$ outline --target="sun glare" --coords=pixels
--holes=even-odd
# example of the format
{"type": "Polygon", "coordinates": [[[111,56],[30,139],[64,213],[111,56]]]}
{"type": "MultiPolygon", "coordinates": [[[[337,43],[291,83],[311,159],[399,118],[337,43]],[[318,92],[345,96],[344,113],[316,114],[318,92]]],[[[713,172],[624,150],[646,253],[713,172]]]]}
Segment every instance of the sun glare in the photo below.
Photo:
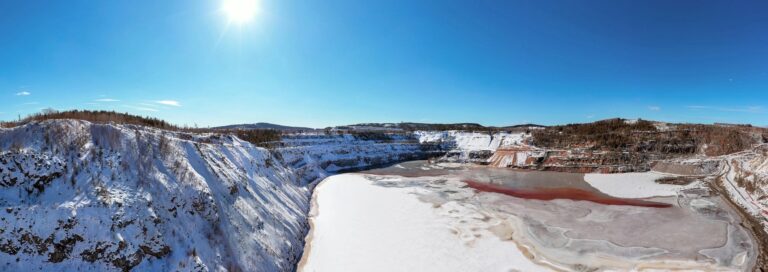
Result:
{"type": "Polygon", "coordinates": [[[242,24],[252,21],[258,10],[257,0],[223,0],[222,5],[222,10],[226,15],[228,19],[231,23],[242,24]]]}

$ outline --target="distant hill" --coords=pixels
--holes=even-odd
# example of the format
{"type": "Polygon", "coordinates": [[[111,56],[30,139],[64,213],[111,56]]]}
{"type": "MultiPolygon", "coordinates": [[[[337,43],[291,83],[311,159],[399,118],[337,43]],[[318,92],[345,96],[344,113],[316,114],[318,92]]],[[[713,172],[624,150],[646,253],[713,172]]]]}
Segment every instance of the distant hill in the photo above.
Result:
{"type": "Polygon", "coordinates": [[[545,128],[548,126],[530,123],[527,123],[525,124],[514,125],[508,126],[497,127],[495,128],[504,129],[510,129],[529,128],[545,128]]]}
{"type": "Polygon", "coordinates": [[[305,131],[314,130],[313,128],[303,127],[299,127],[287,126],[269,123],[263,122],[257,122],[259,123],[247,124],[241,124],[231,125],[216,127],[213,129],[240,129],[244,130],[255,129],[268,129],[284,131],[299,131],[303,130],[305,131]]]}
{"type": "Polygon", "coordinates": [[[429,131],[440,130],[459,130],[468,131],[479,130],[477,131],[486,130],[514,130],[532,128],[544,128],[544,126],[533,124],[525,124],[499,127],[485,126],[475,123],[448,123],[444,124],[436,123],[426,123],[404,122],[399,123],[365,123],[346,126],[339,128],[362,128],[369,129],[374,128],[393,129],[410,130],[408,131],[419,130],[425,130],[429,131]]]}

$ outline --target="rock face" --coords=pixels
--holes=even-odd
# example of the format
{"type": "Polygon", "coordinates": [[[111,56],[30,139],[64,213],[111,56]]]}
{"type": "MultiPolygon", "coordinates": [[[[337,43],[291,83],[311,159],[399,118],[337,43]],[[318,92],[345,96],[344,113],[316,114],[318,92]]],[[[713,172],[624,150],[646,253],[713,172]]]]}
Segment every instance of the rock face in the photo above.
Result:
{"type": "Polygon", "coordinates": [[[345,134],[341,135],[307,134],[297,134],[284,136],[279,147],[275,148],[275,153],[280,161],[288,166],[304,180],[305,184],[325,177],[325,172],[335,172],[348,171],[408,160],[426,159],[431,157],[444,155],[446,148],[439,142],[421,142],[416,138],[410,135],[388,134],[379,134],[374,137],[362,137],[345,134]]]}
{"type": "Polygon", "coordinates": [[[212,270],[247,271],[292,271],[300,256],[307,227],[306,214],[309,207],[310,184],[331,172],[430,156],[441,152],[439,146],[419,143],[416,138],[403,136],[384,139],[364,139],[352,136],[296,135],[285,138],[280,146],[268,151],[231,136],[186,134],[130,125],[103,125],[71,120],[56,120],[31,123],[20,127],[0,130],[0,208],[0,271],[61,270],[94,271],[208,271],[212,270]]]}
{"type": "MultiPolygon", "coordinates": [[[[416,132],[421,142],[440,142],[448,151],[441,161],[487,164],[497,167],[509,167],[542,170],[585,173],[596,172],[608,173],[627,172],[639,172],[665,168],[663,161],[674,159],[697,157],[713,157],[736,153],[765,142],[768,130],[754,127],[728,127],[705,125],[671,124],[638,120],[611,119],[592,123],[530,129],[525,133],[478,133],[453,131],[441,132],[416,132]]],[[[713,171],[710,165],[707,169],[691,170],[709,172],[713,171]]],[[[669,166],[679,170],[683,170],[680,166],[669,166]]]]}
{"type": "Polygon", "coordinates": [[[519,146],[510,146],[498,148],[488,160],[489,164],[496,167],[508,167],[552,171],[583,173],[591,173],[595,172],[606,173],[641,172],[651,170],[653,161],[665,159],[669,157],[658,154],[649,153],[604,151],[584,149],[560,150],[538,148],[531,146],[523,145],[519,146]]]}
{"type": "Polygon", "coordinates": [[[486,164],[496,167],[508,167],[541,170],[584,173],[599,172],[607,173],[649,171],[655,161],[673,157],[674,156],[657,153],[629,152],[595,150],[587,148],[557,149],[537,147],[529,144],[531,137],[530,133],[481,133],[448,131],[446,132],[415,132],[419,137],[420,142],[436,145],[447,153],[439,160],[446,162],[467,162],[479,164],[486,164]]]}

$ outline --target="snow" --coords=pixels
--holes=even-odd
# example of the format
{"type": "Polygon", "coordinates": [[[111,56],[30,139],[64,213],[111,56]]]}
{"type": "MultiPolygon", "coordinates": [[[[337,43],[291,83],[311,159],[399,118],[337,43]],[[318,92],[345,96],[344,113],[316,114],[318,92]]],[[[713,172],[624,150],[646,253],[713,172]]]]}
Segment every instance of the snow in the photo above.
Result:
{"type": "MultiPolygon", "coordinates": [[[[449,216],[436,213],[432,204],[420,201],[414,193],[422,189],[411,187],[383,187],[375,185],[362,175],[345,174],[328,177],[315,190],[316,204],[312,211],[313,232],[304,266],[300,267],[301,271],[449,271],[533,271],[543,271],[543,268],[533,263],[520,252],[515,243],[502,241],[493,235],[475,239],[471,245],[464,243],[462,237],[451,233],[449,216]]],[[[481,216],[480,214],[467,213],[466,217],[481,216]]]]}
{"type": "Polygon", "coordinates": [[[710,196],[697,190],[663,199],[670,202],[678,202],[679,206],[661,209],[623,205],[605,205],[592,202],[561,199],[547,201],[518,198],[502,194],[482,192],[467,187],[459,175],[427,176],[400,176],[373,174],[344,174],[327,178],[316,188],[310,214],[312,229],[306,240],[307,245],[298,271],[547,271],[551,269],[562,271],[639,271],[648,269],[690,271],[742,271],[748,268],[755,249],[745,229],[739,227],[738,215],[721,208],[718,196],[710,196]]]}
{"type": "Polygon", "coordinates": [[[282,160],[293,169],[308,183],[326,177],[326,172],[335,172],[366,167],[373,165],[385,164],[390,162],[425,158],[427,154],[422,148],[421,144],[413,138],[405,135],[392,135],[389,141],[360,139],[348,134],[341,135],[305,134],[296,134],[287,136],[282,139],[283,147],[277,149],[282,160]]]}
{"type": "MultiPolygon", "coordinates": [[[[416,132],[412,135],[395,135],[389,140],[364,139],[349,135],[295,134],[284,137],[279,147],[270,150],[258,147],[234,137],[173,132],[138,126],[113,124],[102,125],[72,120],[56,120],[28,124],[17,128],[0,129],[0,214],[0,271],[44,271],[65,270],[88,271],[121,271],[115,264],[125,264],[138,271],[214,271],[233,270],[260,271],[292,271],[302,253],[312,186],[334,172],[418,158],[448,149],[465,154],[476,151],[494,151],[500,147],[524,144],[529,135],[520,133],[416,132]],[[425,151],[425,144],[439,144],[440,148],[425,151]]],[[[319,231],[312,242],[304,271],[508,271],[512,266],[523,271],[535,271],[542,269],[524,257],[515,244],[490,235],[474,239],[470,246],[449,228],[463,218],[479,216],[476,211],[458,208],[459,214],[448,215],[435,212],[431,204],[420,200],[413,193],[424,188],[377,186],[357,175],[344,174],[329,178],[319,186],[313,220],[319,231]]],[[[656,184],[654,180],[664,174],[651,172],[626,174],[587,174],[585,178],[593,187],[616,197],[641,198],[673,195],[685,186],[656,184]]],[[[751,194],[736,186],[738,166],[751,167],[763,177],[768,170],[768,159],[751,153],[722,158],[735,161],[727,167],[726,188],[731,197],[757,215],[766,210],[760,200],[762,189],[751,194]]]]}
{"type": "Polygon", "coordinates": [[[589,184],[602,192],[615,197],[626,198],[645,198],[661,196],[675,196],[679,190],[692,187],[698,186],[695,182],[685,186],[655,183],[655,180],[664,177],[669,177],[670,175],[657,172],[643,172],[639,173],[629,173],[605,174],[593,173],[585,174],[585,179],[589,184]]]}
{"type": "Polygon", "coordinates": [[[713,176],[719,177],[716,185],[724,190],[730,200],[734,202],[763,225],[764,230],[768,230],[768,190],[766,184],[768,180],[768,145],[762,144],[747,150],[731,154],[713,157],[686,158],[670,161],[670,163],[684,165],[704,165],[709,168],[713,168],[711,172],[713,176]]]}
{"type": "Polygon", "coordinates": [[[653,124],[658,131],[670,131],[672,128],[668,123],[660,122],[654,122],[653,124]]]}
{"type": "Polygon", "coordinates": [[[447,153],[441,160],[452,162],[472,162],[485,163],[492,153],[501,147],[525,145],[523,144],[530,136],[530,134],[522,133],[496,132],[492,134],[479,132],[451,131],[416,131],[414,133],[420,143],[439,143],[447,153]]]}
{"type": "Polygon", "coordinates": [[[269,158],[269,151],[231,137],[196,136],[188,139],[180,134],[143,127],[123,125],[98,125],[82,121],[58,120],[32,124],[1,132],[0,143],[15,145],[0,153],[0,180],[11,180],[16,177],[17,183],[0,185],[0,206],[14,213],[5,215],[0,227],[8,231],[0,234],[0,241],[10,246],[0,251],[0,270],[55,270],[110,271],[132,268],[138,270],[209,270],[253,268],[276,271],[289,271],[298,257],[305,228],[305,212],[308,208],[309,190],[302,186],[291,170],[279,164],[265,168],[265,160],[269,158]],[[54,251],[67,240],[71,247],[63,252],[61,259],[54,259],[54,251]]]}
{"type": "Polygon", "coordinates": [[[743,152],[718,157],[722,162],[722,187],[732,200],[754,217],[762,224],[764,229],[768,231],[768,192],[766,185],[766,181],[768,181],[768,169],[765,168],[768,163],[768,145],[764,144],[743,152]],[[748,184],[752,190],[747,189],[748,184]]]}
{"type": "Polygon", "coordinates": [[[0,224],[0,271],[27,271],[32,270],[119,271],[125,268],[141,271],[214,271],[229,270],[260,271],[293,271],[303,249],[303,239],[306,234],[311,185],[335,170],[367,166],[423,156],[424,152],[413,138],[401,137],[388,142],[359,139],[349,135],[297,135],[283,140],[284,145],[272,150],[257,147],[236,137],[173,132],[138,126],[113,124],[104,125],[74,120],[51,120],[0,130],[0,212],[4,213],[0,224]]]}
{"type": "Polygon", "coordinates": [[[492,134],[476,132],[450,131],[416,131],[415,134],[419,138],[419,142],[447,142],[453,144],[456,150],[471,151],[485,150],[494,151],[502,146],[517,145],[521,144],[529,135],[524,133],[519,133],[497,132],[492,134]]]}
{"type": "Polygon", "coordinates": [[[639,119],[627,119],[623,121],[627,124],[637,124],[639,121],[639,119]]]}

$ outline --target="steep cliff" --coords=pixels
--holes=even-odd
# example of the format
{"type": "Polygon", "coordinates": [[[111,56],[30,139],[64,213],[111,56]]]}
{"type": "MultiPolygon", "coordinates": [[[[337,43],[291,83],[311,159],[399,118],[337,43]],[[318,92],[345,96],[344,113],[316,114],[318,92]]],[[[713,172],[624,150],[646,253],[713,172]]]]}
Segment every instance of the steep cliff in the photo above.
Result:
{"type": "Polygon", "coordinates": [[[292,271],[302,251],[310,192],[309,185],[335,171],[424,157],[436,151],[410,137],[396,137],[385,139],[362,139],[354,136],[298,135],[284,137],[281,145],[270,150],[258,147],[232,136],[175,132],[133,125],[101,124],[72,120],[48,120],[0,131],[0,212],[5,213],[0,219],[0,271],[57,270],[104,271],[122,270],[165,271],[201,271],[226,269],[232,271],[292,271]]]}
{"type": "Polygon", "coordinates": [[[713,157],[741,152],[766,141],[768,130],[756,127],[689,124],[671,124],[641,120],[609,119],[592,123],[555,126],[533,131],[528,144],[537,151],[531,154],[528,147],[522,150],[518,147],[502,148],[497,157],[512,156],[527,157],[526,161],[517,159],[514,164],[508,164],[509,159],[495,158],[501,166],[516,166],[547,170],[575,172],[625,172],[648,171],[657,163],[665,160],[696,157],[713,157]]]}
{"type": "Polygon", "coordinates": [[[526,133],[494,132],[494,133],[469,132],[451,130],[453,131],[416,131],[414,134],[422,144],[432,144],[447,153],[439,160],[450,162],[468,162],[482,164],[487,164],[489,159],[498,149],[506,147],[522,145],[530,135],[526,133]]]}

